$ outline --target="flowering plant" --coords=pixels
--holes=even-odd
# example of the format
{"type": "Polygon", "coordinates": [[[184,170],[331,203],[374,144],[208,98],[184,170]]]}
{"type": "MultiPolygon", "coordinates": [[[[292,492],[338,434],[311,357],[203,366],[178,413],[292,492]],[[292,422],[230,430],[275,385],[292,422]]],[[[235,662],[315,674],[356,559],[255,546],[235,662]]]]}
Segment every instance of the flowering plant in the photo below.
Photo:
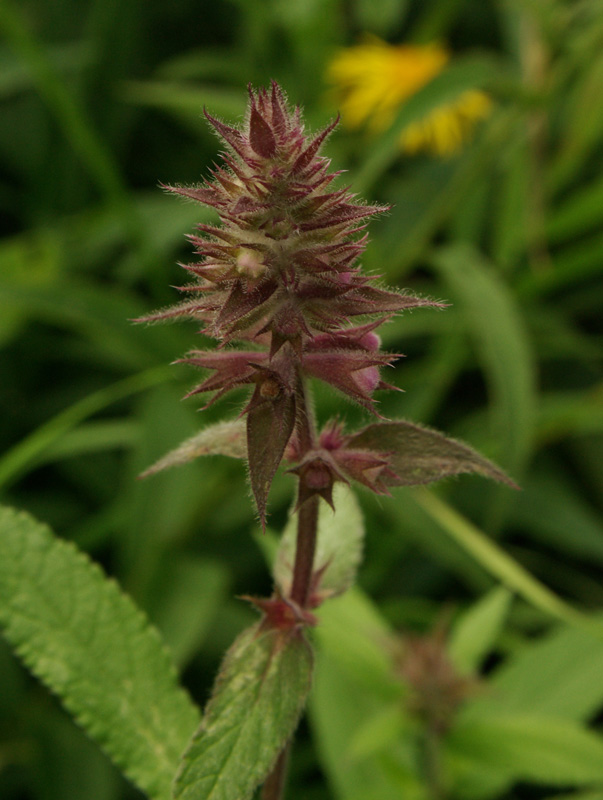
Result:
{"type": "Polygon", "coordinates": [[[474,472],[514,485],[496,466],[464,444],[405,420],[385,420],[378,412],[373,395],[378,390],[396,388],[382,381],[380,371],[397,357],[381,351],[377,328],[395,313],[418,307],[442,308],[444,303],[384,288],[362,272],[357,261],[366,244],[366,219],[387,209],[358,202],[347,188],[333,189],[329,161],[318,152],[338,120],[314,136],[306,135],[299,107],[291,110],[280,87],[274,81],[270,89],[250,90],[245,125],[235,128],[205,114],[225,145],[224,164],[213,169],[211,182],[195,187],[164,187],[169,191],[216,209],[220,225],[198,225],[198,233],[190,237],[199,259],[184,267],[194,280],[183,287],[187,300],[143,319],[152,322],[189,317],[200,323],[202,332],[218,341],[218,350],[193,350],[181,361],[210,372],[188,395],[214,392],[207,406],[234,388],[249,385],[251,394],[238,419],[208,427],[157,463],[145,475],[206,453],[245,457],[260,522],[265,526],[268,493],[274,477],[283,460],[297,480],[295,544],[285,540],[275,568],[275,590],[272,598],[251,600],[262,612],[261,620],[238,638],[229,651],[199,729],[184,758],[177,782],[176,796],[185,800],[212,796],[216,779],[228,798],[250,797],[256,785],[265,779],[263,798],[281,797],[287,743],[294,731],[310,685],[312,654],[304,630],[317,622],[312,610],[327,598],[346,590],[353,578],[349,569],[338,570],[338,561],[355,562],[345,550],[358,545],[343,541],[317,559],[317,533],[321,498],[335,510],[334,485],[357,483],[378,494],[389,494],[390,487],[426,483],[463,472],[474,472]],[[376,417],[376,421],[358,431],[346,431],[340,421],[331,421],[317,431],[308,384],[311,377],[328,383],[376,417]],[[255,759],[245,757],[252,742],[257,751],[255,759]],[[233,717],[241,722],[233,732],[233,717]]]}

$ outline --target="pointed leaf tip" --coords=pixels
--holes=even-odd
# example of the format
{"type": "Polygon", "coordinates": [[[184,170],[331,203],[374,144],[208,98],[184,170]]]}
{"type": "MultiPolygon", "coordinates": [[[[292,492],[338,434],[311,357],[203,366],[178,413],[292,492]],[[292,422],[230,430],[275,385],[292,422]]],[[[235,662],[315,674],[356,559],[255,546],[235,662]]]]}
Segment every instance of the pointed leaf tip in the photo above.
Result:
{"type": "Polygon", "coordinates": [[[433,482],[449,476],[465,473],[474,473],[495,480],[515,489],[520,489],[499,467],[466,444],[447,437],[437,431],[402,420],[377,423],[369,426],[350,438],[347,445],[350,449],[361,448],[388,454],[390,465],[395,473],[395,477],[389,477],[386,482],[391,486],[418,485],[433,482]]]}

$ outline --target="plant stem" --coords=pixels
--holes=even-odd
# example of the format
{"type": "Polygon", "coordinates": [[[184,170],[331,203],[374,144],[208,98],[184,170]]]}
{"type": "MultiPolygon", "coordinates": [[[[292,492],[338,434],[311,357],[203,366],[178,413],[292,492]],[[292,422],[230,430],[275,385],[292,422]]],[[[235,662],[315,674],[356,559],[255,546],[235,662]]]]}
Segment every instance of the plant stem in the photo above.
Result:
{"type": "MultiPolygon", "coordinates": [[[[319,499],[318,495],[313,495],[302,504],[298,512],[298,517],[296,550],[291,593],[290,598],[302,608],[306,606],[310,592],[316,543],[319,499]]],[[[315,426],[312,409],[303,377],[298,368],[296,384],[296,405],[297,411],[296,430],[301,452],[306,452],[314,446],[315,434],[315,426]]],[[[304,479],[300,475],[300,482],[304,479]]]]}
{"type": "Polygon", "coordinates": [[[261,800],[281,800],[284,790],[290,751],[290,741],[282,750],[271,772],[263,785],[261,793],[261,800]]]}
{"type": "MultiPolygon", "coordinates": [[[[312,575],[316,546],[318,519],[319,497],[315,495],[305,501],[298,510],[296,550],[290,599],[302,608],[306,608],[312,587],[312,575]]],[[[313,414],[303,378],[298,370],[296,393],[297,414],[296,423],[296,432],[302,452],[310,449],[314,446],[315,428],[313,414]]],[[[288,742],[281,752],[271,772],[265,781],[262,789],[261,800],[282,800],[283,796],[288,765],[291,742],[288,742]]]]}
{"type": "Polygon", "coordinates": [[[310,592],[316,542],[319,498],[315,495],[309,499],[301,506],[298,516],[298,527],[291,599],[303,608],[306,606],[310,592]]]}

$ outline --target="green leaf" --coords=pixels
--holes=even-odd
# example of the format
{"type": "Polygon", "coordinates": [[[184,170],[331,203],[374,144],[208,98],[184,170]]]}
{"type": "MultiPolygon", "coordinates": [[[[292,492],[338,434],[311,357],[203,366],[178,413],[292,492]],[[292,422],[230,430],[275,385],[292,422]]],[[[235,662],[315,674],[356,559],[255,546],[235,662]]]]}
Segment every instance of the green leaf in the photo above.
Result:
{"type": "Polygon", "coordinates": [[[482,661],[490,651],[501,629],[510,607],[512,596],[510,592],[503,587],[497,587],[482,598],[469,609],[456,623],[450,635],[448,646],[448,653],[456,668],[462,672],[467,673],[476,672],[479,668],[482,661]]]}
{"type": "Polygon", "coordinates": [[[465,473],[475,473],[504,483],[514,488],[518,488],[498,467],[467,445],[447,437],[437,431],[402,420],[372,424],[355,435],[350,437],[347,447],[351,450],[359,448],[388,454],[391,466],[396,475],[390,478],[385,471],[380,477],[387,485],[398,486],[423,484],[439,480],[445,477],[465,473]]]}
{"type": "Polygon", "coordinates": [[[313,653],[300,630],[263,630],[259,623],[240,634],[226,656],[216,683],[214,692],[205,710],[201,725],[185,754],[175,785],[175,799],[180,800],[246,800],[251,797],[255,788],[268,774],[282,748],[294,731],[303,708],[310,685],[313,653]]]}
{"type": "Polygon", "coordinates": [[[515,779],[562,786],[603,781],[603,739],[571,721],[541,716],[516,715],[462,721],[462,717],[450,733],[447,741],[448,745],[457,755],[475,760],[482,766],[487,766],[493,770],[511,774],[515,779]]]}
{"type": "Polygon", "coordinates": [[[592,718],[603,706],[603,638],[601,634],[601,616],[592,620],[592,627],[560,627],[541,640],[523,647],[515,657],[504,662],[491,677],[489,692],[475,698],[467,712],[479,714],[528,713],[561,717],[576,721],[592,718]]]}
{"type": "Polygon", "coordinates": [[[411,738],[395,735],[407,725],[401,701],[404,689],[394,672],[392,647],[393,633],[372,602],[355,586],[344,595],[324,604],[319,610],[320,623],[315,630],[317,649],[317,667],[311,699],[311,717],[322,765],[336,792],[335,796],[347,800],[398,800],[402,797],[412,800],[425,797],[418,771],[411,738]],[[375,743],[379,753],[372,751],[367,737],[378,728],[379,741],[375,743]]]}
{"type": "Polygon", "coordinates": [[[187,463],[199,457],[207,455],[224,455],[236,458],[245,458],[247,453],[245,420],[236,419],[215,424],[207,427],[195,435],[182,442],[178,447],[171,451],[142,473],[139,477],[144,478],[170,467],[187,463]]]}
{"type": "Polygon", "coordinates": [[[198,712],[188,696],[177,684],[176,672],[158,635],[140,611],[101,570],[71,544],[55,538],[49,529],[24,513],[4,507],[0,509],[0,623],[7,639],[34,674],[59,696],[78,722],[140,789],[155,800],[167,800],[180,756],[198,721],[198,712]]]}
{"type": "MultiPolygon", "coordinates": [[[[325,503],[320,503],[319,510],[318,529],[314,571],[321,574],[317,589],[323,599],[341,594],[353,584],[358,566],[361,560],[364,537],[364,526],[360,508],[353,491],[341,482],[334,486],[333,497],[335,512],[325,503]]],[[[283,596],[289,596],[292,580],[292,575],[297,537],[297,516],[292,515],[283,533],[274,565],[274,578],[283,596]]]]}

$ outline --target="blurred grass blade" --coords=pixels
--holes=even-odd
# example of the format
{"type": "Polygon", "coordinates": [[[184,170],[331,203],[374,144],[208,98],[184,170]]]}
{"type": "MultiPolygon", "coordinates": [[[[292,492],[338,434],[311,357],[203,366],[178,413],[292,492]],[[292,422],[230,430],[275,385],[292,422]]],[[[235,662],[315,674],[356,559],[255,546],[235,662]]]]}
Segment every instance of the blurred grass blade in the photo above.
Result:
{"type": "Polygon", "coordinates": [[[0,28],[9,43],[21,56],[29,68],[39,92],[53,112],[64,133],[82,160],[97,185],[110,202],[128,208],[127,191],[109,150],[97,135],[82,109],[55,70],[51,62],[41,47],[22,21],[20,15],[8,0],[4,0],[0,5],[0,28]]]}
{"type": "Polygon", "coordinates": [[[452,291],[452,299],[460,305],[465,314],[469,331],[474,341],[491,392],[496,422],[496,439],[504,443],[504,450],[497,459],[512,472],[520,473],[531,450],[533,436],[536,405],[535,370],[529,340],[521,314],[511,293],[501,279],[479,253],[467,245],[459,244],[440,249],[433,255],[433,262],[442,274],[452,291]]]}
{"type": "Polygon", "coordinates": [[[477,673],[483,660],[491,651],[507,617],[511,605],[512,595],[506,588],[500,586],[493,589],[467,610],[454,625],[448,643],[448,652],[451,659],[457,669],[464,673],[477,673]]]}
{"type": "Polygon", "coordinates": [[[418,489],[413,491],[411,496],[429,516],[433,518],[447,534],[474,557],[486,570],[510,589],[514,590],[526,600],[549,615],[573,624],[582,623],[584,619],[583,615],[556,595],[482,532],[445,502],[426,489],[418,489]]]}
{"type": "Polygon", "coordinates": [[[71,544],[54,537],[50,530],[25,513],[0,507],[0,621],[7,639],[35,675],[57,694],[79,723],[138,787],[154,800],[168,800],[181,753],[198,723],[198,711],[186,693],[177,684],[175,669],[159,636],[133,602],[82,553],[71,544]]]}
{"type": "Polygon", "coordinates": [[[158,384],[167,379],[168,367],[159,367],[134,375],[87,396],[48,421],[11,449],[0,458],[0,487],[5,486],[15,481],[29,469],[35,466],[38,458],[68,431],[74,428],[85,419],[119,400],[158,384]]]}

